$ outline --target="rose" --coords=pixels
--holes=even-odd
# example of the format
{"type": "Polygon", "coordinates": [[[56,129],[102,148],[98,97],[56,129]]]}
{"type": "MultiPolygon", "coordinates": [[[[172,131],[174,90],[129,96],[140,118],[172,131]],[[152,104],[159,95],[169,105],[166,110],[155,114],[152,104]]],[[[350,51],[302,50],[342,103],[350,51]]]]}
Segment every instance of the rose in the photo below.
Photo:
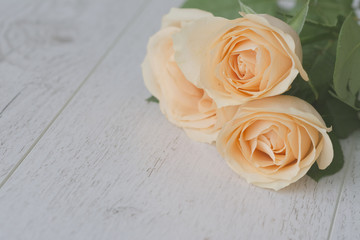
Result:
{"type": "Polygon", "coordinates": [[[291,27],[277,18],[267,15],[246,14],[241,18],[233,20],[211,16],[197,20],[193,24],[185,26],[181,31],[174,35],[175,59],[187,79],[197,86],[205,89],[219,107],[231,105],[237,105],[252,100],[281,94],[287,90],[299,72],[304,79],[309,80],[301,64],[302,52],[299,37],[291,27]]]}
{"type": "Polygon", "coordinates": [[[142,65],[143,77],[146,85],[149,90],[159,101],[161,111],[166,115],[169,121],[180,127],[184,128],[188,135],[192,138],[199,141],[211,142],[215,140],[218,130],[214,128],[216,121],[216,106],[212,99],[201,89],[188,82],[177,65],[174,60],[174,51],[172,45],[172,35],[180,30],[186,24],[193,21],[198,18],[212,15],[208,13],[198,10],[190,10],[172,9],[169,14],[163,17],[161,30],[150,38],[147,48],[147,54],[142,65]]]}
{"type": "Polygon", "coordinates": [[[296,97],[283,95],[256,100],[247,103],[242,106],[235,115],[232,120],[227,123],[220,132],[217,139],[217,148],[220,153],[226,160],[233,170],[249,182],[261,187],[277,190],[282,188],[296,181],[306,174],[312,165],[316,161],[320,169],[324,169],[331,163],[333,156],[333,150],[331,141],[327,133],[328,129],[318,112],[308,103],[296,97]]]}
{"type": "Polygon", "coordinates": [[[180,31],[181,28],[197,19],[213,15],[204,11],[193,9],[172,9],[169,14],[163,17],[161,30],[150,38],[147,48],[147,54],[142,65],[143,77],[148,90],[159,100],[160,108],[164,115],[174,124],[184,129],[189,137],[198,141],[211,143],[215,140],[221,127],[217,120],[217,113],[225,111],[225,109],[218,109],[214,102],[203,89],[198,88],[186,79],[174,60],[174,52],[172,40],[172,35],[180,31]]]}

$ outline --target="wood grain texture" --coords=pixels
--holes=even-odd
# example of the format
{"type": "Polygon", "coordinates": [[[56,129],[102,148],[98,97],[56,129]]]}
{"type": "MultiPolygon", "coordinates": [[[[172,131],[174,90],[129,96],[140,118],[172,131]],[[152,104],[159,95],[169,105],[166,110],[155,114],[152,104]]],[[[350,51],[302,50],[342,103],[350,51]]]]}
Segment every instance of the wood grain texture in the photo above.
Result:
{"type": "Polygon", "coordinates": [[[34,1],[0,1],[0,8],[0,165],[0,183],[16,164],[24,158],[29,151],[74,93],[100,61],[117,37],[134,17],[146,1],[142,0],[108,0],[94,1],[72,0],[65,1],[50,0],[34,1]]]}
{"type": "MultiPolygon", "coordinates": [[[[182,1],[153,0],[134,23],[130,25],[116,46],[55,121],[0,191],[0,239],[212,239],[327,239],[330,232],[345,171],[324,179],[317,183],[306,177],[282,191],[276,192],[253,187],[231,171],[213,146],[194,142],[188,139],[182,130],[171,125],[160,112],[157,104],[149,104],[144,100],[150,95],[143,85],[140,68],[148,38],[159,28],[161,16],[173,6],[179,5],[182,1]]],[[[342,142],[346,159],[350,158],[357,135],[342,142]]]]}
{"type": "Polygon", "coordinates": [[[360,239],[360,140],[360,132],[356,132],[353,137],[353,141],[354,145],[352,150],[352,154],[346,159],[347,163],[346,170],[346,175],[343,184],[342,190],[339,194],[339,200],[332,230],[330,237],[330,239],[360,239]]]}

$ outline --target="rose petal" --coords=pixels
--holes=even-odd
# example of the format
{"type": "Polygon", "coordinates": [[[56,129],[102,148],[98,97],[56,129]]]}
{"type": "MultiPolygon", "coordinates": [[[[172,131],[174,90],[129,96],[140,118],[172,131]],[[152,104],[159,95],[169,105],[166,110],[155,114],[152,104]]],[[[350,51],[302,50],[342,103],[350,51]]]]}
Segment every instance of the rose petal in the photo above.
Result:
{"type": "Polygon", "coordinates": [[[164,15],[163,19],[162,20],[162,24],[161,28],[174,27],[181,28],[185,25],[190,23],[201,18],[208,17],[212,17],[213,15],[209,12],[204,11],[199,9],[186,9],[172,8],[168,14],[164,15]]]}
{"type": "Polygon", "coordinates": [[[196,86],[200,87],[200,70],[203,63],[204,56],[208,55],[208,47],[212,38],[226,25],[229,20],[224,18],[216,17],[206,17],[196,21],[193,24],[185,25],[181,32],[173,35],[174,48],[175,52],[175,58],[178,65],[184,74],[186,78],[196,86]]]}

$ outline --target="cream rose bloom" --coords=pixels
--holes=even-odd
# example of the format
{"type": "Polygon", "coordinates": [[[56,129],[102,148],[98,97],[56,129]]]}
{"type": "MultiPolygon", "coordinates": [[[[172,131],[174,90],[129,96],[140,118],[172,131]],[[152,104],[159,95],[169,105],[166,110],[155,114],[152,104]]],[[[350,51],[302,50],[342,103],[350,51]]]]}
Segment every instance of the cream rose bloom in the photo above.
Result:
{"type": "Polygon", "coordinates": [[[301,64],[302,52],[300,41],[296,32],[284,22],[271,16],[263,14],[244,14],[242,18],[230,20],[224,18],[211,16],[197,20],[193,24],[185,26],[181,31],[174,35],[175,60],[187,79],[197,86],[205,89],[219,107],[242,104],[251,100],[282,94],[289,89],[291,84],[299,72],[304,79],[308,81],[308,77],[301,64]]]}
{"type": "Polygon", "coordinates": [[[276,96],[253,101],[245,104],[240,108],[231,121],[226,124],[221,131],[217,139],[217,148],[221,155],[225,158],[232,169],[241,176],[251,183],[258,186],[278,190],[296,181],[306,174],[316,160],[320,169],[324,169],[332,162],[333,156],[333,149],[331,141],[327,133],[329,131],[318,112],[308,103],[298,98],[291,96],[276,96]]]}
{"type": "Polygon", "coordinates": [[[229,108],[223,109],[218,109],[214,101],[208,96],[204,90],[197,87],[188,81],[178,67],[174,59],[174,53],[172,36],[185,26],[198,19],[206,17],[212,17],[212,14],[204,11],[193,9],[171,9],[170,13],[163,17],[161,30],[150,38],[147,48],[147,54],[142,65],[143,78],[148,89],[159,101],[161,112],[174,124],[184,129],[189,137],[197,141],[205,142],[209,143],[214,142],[222,125],[217,120],[217,113],[222,111],[222,115],[230,114],[234,111],[229,108]],[[225,109],[231,112],[224,113],[225,109]]]}

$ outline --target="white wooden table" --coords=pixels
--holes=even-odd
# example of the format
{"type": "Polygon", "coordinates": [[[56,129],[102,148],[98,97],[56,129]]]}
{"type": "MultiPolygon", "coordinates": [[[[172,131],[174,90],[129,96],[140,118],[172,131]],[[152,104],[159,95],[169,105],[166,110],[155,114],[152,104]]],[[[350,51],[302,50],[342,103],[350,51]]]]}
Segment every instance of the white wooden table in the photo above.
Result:
{"type": "Polygon", "coordinates": [[[183,0],[65,0],[1,0],[0,5],[0,239],[192,239],[208,240],[245,239],[360,239],[360,133],[356,132],[349,139],[342,141],[346,162],[345,167],[337,174],[316,183],[307,176],[284,190],[277,192],[252,187],[230,170],[213,146],[194,142],[188,139],[183,131],[170,124],[160,112],[157,104],[149,104],[144,100],[150,95],[143,84],[140,65],[145,54],[147,39],[159,28],[161,18],[170,8],[181,4],[183,0]]]}

